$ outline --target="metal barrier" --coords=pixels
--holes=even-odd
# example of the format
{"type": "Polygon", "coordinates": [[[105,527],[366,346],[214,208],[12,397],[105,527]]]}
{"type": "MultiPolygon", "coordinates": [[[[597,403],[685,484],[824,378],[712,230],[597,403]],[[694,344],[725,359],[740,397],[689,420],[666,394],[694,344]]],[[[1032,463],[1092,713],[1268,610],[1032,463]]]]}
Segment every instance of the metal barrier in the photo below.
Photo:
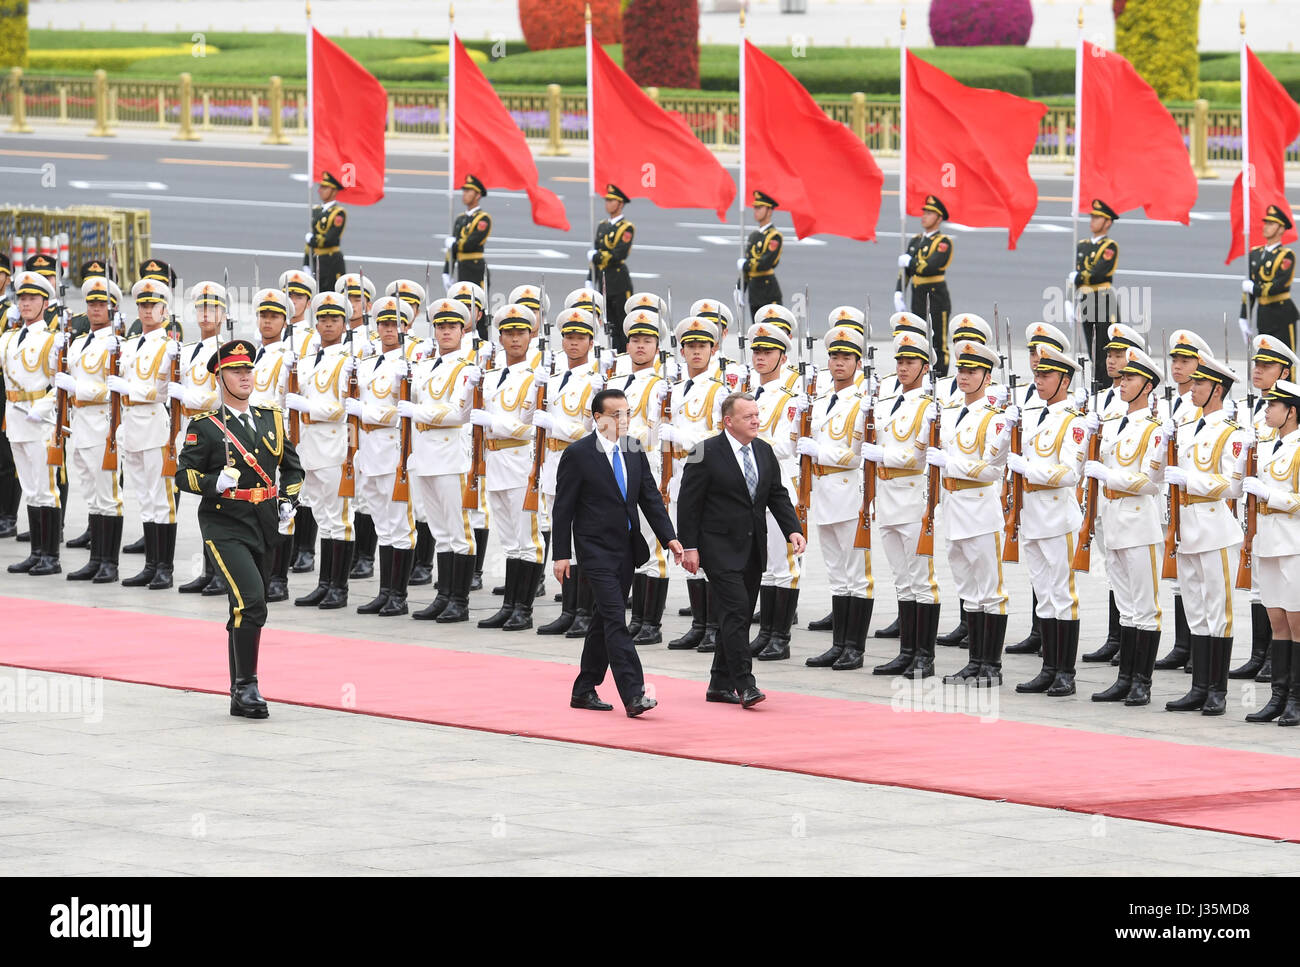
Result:
{"type": "Polygon", "coordinates": [[[69,240],[69,261],[75,275],[81,265],[92,259],[110,260],[110,249],[119,280],[131,281],[139,278],[139,267],[150,258],[151,240],[151,223],[149,210],[111,208],[94,206],[73,206],[62,209],[50,209],[0,204],[0,239],[7,240],[17,236],[52,237],[66,232],[69,240]]]}

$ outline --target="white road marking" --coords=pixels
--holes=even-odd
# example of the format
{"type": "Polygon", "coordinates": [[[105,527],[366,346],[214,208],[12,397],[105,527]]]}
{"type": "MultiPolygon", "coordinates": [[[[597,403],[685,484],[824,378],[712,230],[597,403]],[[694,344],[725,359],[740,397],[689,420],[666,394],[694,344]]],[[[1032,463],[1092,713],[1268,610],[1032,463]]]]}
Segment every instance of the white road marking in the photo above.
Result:
{"type": "MultiPolygon", "coordinates": [[[[122,190],[165,192],[168,187],[165,183],[152,181],[97,181],[71,180],[67,183],[72,188],[82,190],[102,190],[107,191],[115,189],[122,190]]],[[[144,196],[153,198],[154,196],[144,196]]]]}

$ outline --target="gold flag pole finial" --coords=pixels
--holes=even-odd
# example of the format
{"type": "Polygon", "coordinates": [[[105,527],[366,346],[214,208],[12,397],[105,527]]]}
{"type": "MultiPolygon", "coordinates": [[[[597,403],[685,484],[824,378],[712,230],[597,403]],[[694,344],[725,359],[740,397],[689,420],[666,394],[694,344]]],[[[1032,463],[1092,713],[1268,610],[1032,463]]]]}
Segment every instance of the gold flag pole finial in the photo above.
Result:
{"type": "Polygon", "coordinates": [[[1077,15],[1077,25],[1080,30],[1082,30],[1084,23],[1084,12],[1082,7],[1079,7],[1077,15]]]}
{"type": "Polygon", "coordinates": [[[1244,12],[1244,8],[1240,13],[1239,23],[1240,25],[1240,33],[1244,36],[1246,29],[1246,20],[1244,12]]]}
{"type": "Polygon", "coordinates": [[[305,5],[306,15],[309,20],[311,17],[311,5],[310,0],[307,0],[305,5]]]}
{"type": "Polygon", "coordinates": [[[587,24],[591,23],[591,7],[589,2],[585,6],[585,20],[587,24]]]}
{"type": "Polygon", "coordinates": [[[907,24],[907,20],[906,9],[900,9],[900,28],[905,29],[907,24]]]}
{"type": "Polygon", "coordinates": [[[449,23],[454,22],[454,4],[449,4],[449,23]]]}
{"type": "Polygon", "coordinates": [[[746,11],[744,3],[741,3],[739,11],[739,23],[742,30],[745,27],[746,11]]]}

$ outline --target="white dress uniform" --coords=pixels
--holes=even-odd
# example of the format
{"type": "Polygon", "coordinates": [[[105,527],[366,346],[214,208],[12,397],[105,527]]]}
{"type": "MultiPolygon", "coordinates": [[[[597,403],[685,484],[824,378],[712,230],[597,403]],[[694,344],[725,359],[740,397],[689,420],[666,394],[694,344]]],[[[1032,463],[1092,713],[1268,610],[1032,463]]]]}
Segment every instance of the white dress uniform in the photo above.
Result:
{"type": "Polygon", "coordinates": [[[857,522],[862,503],[860,454],[863,430],[863,401],[854,385],[839,391],[832,389],[812,402],[813,439],[819,446],[819,455],[813,462],[813,481],[809,519],[816,526],[832,596],[872,598],[871,550],[854,548],[857,522]]]}
{"type": "Polygon", "coordinates": [[[363,361],[359,365],[360,402],[362,407],[360,439],[355,460],[357,487],[374,522],[379,545],[409,550],[414,544],[415,518],[410,502],[393,501],[392,496],[400,453],[400,437],[396,406],[399,400],[400,384],[408,365],[399,347],[363,361]]]}
{"type": "Polygon", "coordinates": [[[218,405],[218,394],[215,374],[209,371],[208,363],[219,347],[220,339],[217,334],[190,345],[181,346],[181,383],[183,390],[181,431],[183,435],[191,418],[200,414],[215,411],[218,405]]]}
{"type": "Polygon", "coordinates": [[[123,475],[127,488],[139,501],[142,522],[157,524],[175,523],[175,487],[173,478],[161,474],[170,431],[170,419],[167,390],[172,357],[182,347],[169,338],[163,326],[133,339],[124,340],[119,366],[119,374],[127,383],[130,390],[122,395],[122,413],[119,431],[119,450],[123,475]]]}
{"type": "Polygon", "coordinates": [[[414,369],[411,400],[415,408],[411,457],[407,464],[412,496],[422,510],[435,542],[435,553],[474,554],[476,547],[469,511],[462,508],[462,498],[470,468],[470,456],[464,431],[468,422],[474,387],[467,380],[464,371],[472,362],[463,352],[458,350],[418,362],[414,369]]]}
{"type": "MultiPolygon", "coordinates": [[[[794,443],[798,435],[798,395],[783,385],[784,372],[770,382],[757,386],[753,391],[759,407],[759,425],[758,436],[772,447],[781,469],[783,483],[790,492],[797,492],[798,486],[799,462],[794,443]]],[[[800,573],[800,559],[794,552],[769,510],[768,516],[767,567],[759,584],[783,588],[798,588],[800,573]]]]}
{"type": "Polygon", "coordinates": [[[919,437],[926,408],[932,402],[924,384],[895,396],[890,406],[875,410],[876,442],[883,450],[883,458],[876,466],[875,526],[894,575],[895,592],[899,601],[916,601],[927,604],[937,603],[939,599],[932,557],[917,554],[917,545],[927,500],[926,440],[919,437]]]}
{"type": "Polygon", "coordinates": [[[1024,455],[1028,462],[1019,532],[1024,557],[1038,601],[1039,618],[1066,621],[1078,621],[1078,598],[1071,564],[1074,555],[1076,535],[1083,518],[1075,488],[1081,478],[1086,436],[1083,418],[1064,400],[1038,409],[1039,416],[1025,425],[1023,431],[1024,455]]]}
{"type": "MultiPolygon", "coordinates": [[[[658,432],[662,416],[662,394],[670,393],[670,386],[653,365],[640,370],[617,374],[609,381],[608,388],[621,390],[627,398],[629,410],[628,436],[636,441],[645,453],[657,489],[661,482],[663,461],[658,432]]],[[[642,523],[643,534],[651,551],[650,557],[635,572],[649,577],[664,579],[668,578],[668,556],[643,516],[642,523]]]]}
{"type": "Polygon", "coordinates": [[[69,347],[67,358],[68,373],[76,382],[76,390],[71,400],[72,416],[70,442],[73,467],[76,473],[79,491],[85,494],[90,515],[122,516],[122,502],[118,484],[118,472],[101,469],[110,423],[111,396],[105,381],[111,374],[111,356],[118,342],[110,324],[75,338],[69,347]]]}
{"type": "Polygon", "coordinates": [[[299,501],[311,507],[322,540],[351,542],[353,538],[353,500],[338,494],[348,447],[350,428],[344,409],[344,399],[348,396],[351,371],[356,362],[343,343],[318,348],[300,358],[298,364],[298,387],[306,407],[300,414],[300,429],[297,450],[305,475],[299,501]]]}
{"type": "Polygon", "coordinates": [[[512,558],[531,563],[541,563],[543,550],[537,515],[523,510],[522,505],[532,461],[531,443],[535,435],[531,422],[535,403],[534,374],[524,360],[509,367],[492,370],[484,374],[484,409],[501,425],[485,428],[485,483],[494,531],[498,536],[507,559],[512,558]]]}
{"type": "Polygon", "coordinates": [[[558,372],[547,378],[546,411],[552,421],[551,428],[547,431],[543,461],[540,474],[539,528],[543,531],[550,531],[550,509],[555,500],[558,466],[564,451],[572,444],[591,432],[593,424],[591,413],[591,398],[605,385],[593,361],[584,360],[562,372],[558,372]]]}
{"type": "MultiPolygon", "coordinates": [[[[261,346],[255,356],[253,391],[250,396],[250,405],[274,408],[283,412],[289,374],[293,367],[293,355],[287,341],[282,340],[261,346]]],[[[278,532],[285,537],[293,533],[295,520],[292,516],[288,521],[279,521],[278,532]]]]}
{"type": "Polygon", "coordinates": [[[6,395],[5,432],[12,451],[24,500],[29,508],[53,508],[59,506],[58,466],[47,466],[47,448],[52,441],[55,415],[55,394],[50,392],[59,357],[55,335],[49,331],[43,317],[30,324],[7,332],[4,344],[3,366],[6,395]]]}
{"type": "Polygon", "coordinates": [[[1266,608],[1278,608],[1290,612],[1300,611],[1300,429],[1259,447],[1257,477],[1269,490],[1268,502],[1257,503],[1257,529],[1252,546],[1253,570],[1259,587],[1261,602],[1266,608]]]}

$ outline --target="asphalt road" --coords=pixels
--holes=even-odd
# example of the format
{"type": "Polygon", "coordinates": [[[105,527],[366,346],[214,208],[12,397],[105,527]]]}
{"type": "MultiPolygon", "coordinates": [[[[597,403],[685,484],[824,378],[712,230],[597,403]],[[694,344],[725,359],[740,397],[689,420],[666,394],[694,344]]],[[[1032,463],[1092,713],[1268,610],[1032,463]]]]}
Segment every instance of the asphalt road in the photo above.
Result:
{"type": "MultiPolygon", "coordinates": [[[[149,208],[153,214],[153,253],[172,262],[188,285],[206,278],[220,280],[228,267],[232,286],[252,288],[256,264],[262,285],[273,284],[280,270],[301,264],[302,239],[307,228],[309,191],[302,148],[219,143],[129,142],[127,130],[119,139],[0,137],[0,202],[54,207],[77,203],[149,208]]],[[[1216,349],[1223,345],[1223,315],[1234,319],[1239,302],[1241,261],[1227,267],[1229,175],[1203,183],[1190,226],[1148,221],[1138,213],[1127,214],[1112,230],[1122,249],[1118,281],[1129,298],[1129,317],[1158,331],[1184,325],[1199,330],[1216,349]]],[[[994,305],[1015,324],[1015,343],[1022,346],[1023,326],[1036,320],[1060,321],[1065,274],[1073,266],[1068,177],[1042,176],[1038,210],[1014,251],[1007,250],[1006,231],[950,225],[957,249],[948,277],[956,311],[973,311],[992,319],[994,305]]],[[[352,207],[343,246],[350,271],[361,267],[381,284],[403,276],[423,281],[429,260],[437,289],[442,240],[449,223],[445,154],[415,153],[400,144],[390,147],[387,195],[377,206],[352,207]]],[[[549,291],[564,293],[583,284],[589,239],[585,160],[538,158],[543,183],[564,198],[573,229],[567,234],[533,225],[523,193],[493,191],[484,206],[495,216],[489,251],[495,299],[517,283],[545,281],[549,291]]],[[[678,319],[697,298],[731,299],[740,238],[734,209],[725,225],[709,210],[661,210],[646,202],[633,202],[628,211],[638,230],[631,264],[635,288],[671,296],[678,319]]],[[[889,174],[875,244],[822,236],[795,242],[788,214],[778,211],[777,222],[790,242],[777,274],[789,306],[808,288],[813,332],[821,333],[831,307],[869,300],[879,328],[890,315],[899,245],[896,174],[889,174]]],[[[1234,335],[1232,357],[1241,359],[1241,340],[1234,335]]]]}

